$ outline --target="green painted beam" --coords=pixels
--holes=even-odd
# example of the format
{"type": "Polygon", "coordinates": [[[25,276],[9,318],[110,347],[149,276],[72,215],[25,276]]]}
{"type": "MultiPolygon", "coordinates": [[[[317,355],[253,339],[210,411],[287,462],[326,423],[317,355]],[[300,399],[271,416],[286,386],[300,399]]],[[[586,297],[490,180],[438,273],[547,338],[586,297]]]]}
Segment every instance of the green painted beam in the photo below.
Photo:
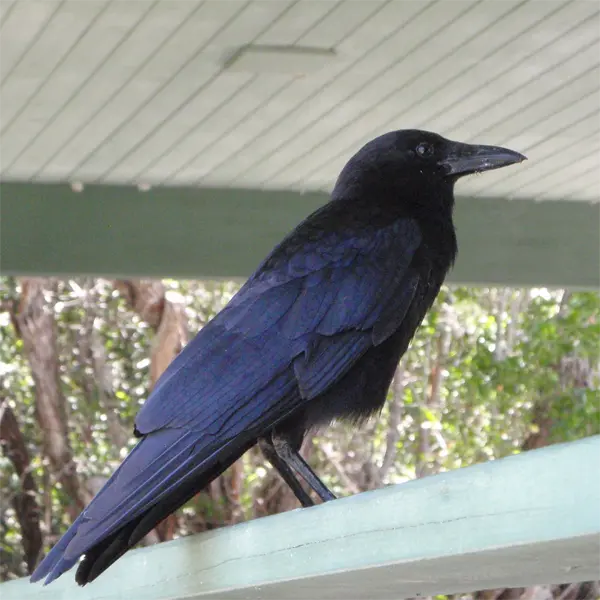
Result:
{"type": "MultiPolygon", "coordinates": [[[[272,247],[303,218],[327,199],[324,194],[228,189],[158,188],[143,193],[132,187],[88,186],[78,194],[64,184],[1,183],[0,188],[1,215],[0,226],[0,270],[5,273],[29,275],[58,275],[93,274],[111,277],[246,278],[272,247]]],[[[553,202],[507,201],[499,199],[458,198],[456,216],[460,247],[459,258],[449,280],[455,283],[600,288],[600,208],[596,205],[573,202],[553,202]]]]}
{"type": "Polygon", "coordinates": [[[246,599],[386,599],[466,592],[483,589],[593,580],[600,578],[600,435],[568,444],[558,445],[334,501],[324,505],[294,511],[130,552],[95,582],[78,590],[70,572],[47,588],[20,580],[0,585],[1,600],[105,600],[246,599]]]}

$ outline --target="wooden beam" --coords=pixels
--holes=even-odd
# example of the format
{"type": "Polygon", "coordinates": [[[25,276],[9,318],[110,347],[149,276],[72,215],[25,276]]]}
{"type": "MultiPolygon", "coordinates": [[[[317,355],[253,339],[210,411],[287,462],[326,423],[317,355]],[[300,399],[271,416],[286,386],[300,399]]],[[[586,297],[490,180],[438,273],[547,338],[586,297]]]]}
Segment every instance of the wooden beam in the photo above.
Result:
{"type": "Polygon", "coordinates": [[[554,446],[334,501],[320,506],[290,512],[130,552],[93,583],[78,590],[70,572],[47,588],[21,580],[0,585],[2,600],[108,600],[243,599],[386,599],[466,592],[483,589],[593,580],[600,578],[600,484],[597,477],[600,452],[600,435],[572,443],[554,446]]]}
{"type": "MultiPolygon", "coordinates": [[[[87,186],[78,194],[65,184],[1,183],[0,188],[2,215],[0,222],[0,270],[6,274],[70,276],[80,274],[93,274],[111,277],[246,278],[276,243],[308,214],[328,199],[325,194],[226,189],[158,188],[143,193],[132,187],[87,186]]],[[[550,202],[508,201],[490,198],[458,198],[456,216],[460,248],[458,261],[449,278],[450,282],[465,284],[600,288],[600,234],[598,206],[575,202],[550,202]]]]}

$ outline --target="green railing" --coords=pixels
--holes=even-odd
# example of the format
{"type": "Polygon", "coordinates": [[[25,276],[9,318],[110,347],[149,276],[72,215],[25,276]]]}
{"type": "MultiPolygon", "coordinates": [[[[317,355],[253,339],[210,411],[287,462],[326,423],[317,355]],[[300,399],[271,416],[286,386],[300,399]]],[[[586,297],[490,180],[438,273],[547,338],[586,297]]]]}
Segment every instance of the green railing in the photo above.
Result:
{"type": "Polygon", "coordinates": [[[290,512],[130,552],[93,583],[82,589],[75,585],[72,571],[47,588],[20,580],[0,585],[1,600],[55,599],[60,600],[159,600],[187,598],[236,599],[393,599],[496,588],[600,579],[600,435],[572,443],[558,445],[362,494],[315,507],[290,512]]]}

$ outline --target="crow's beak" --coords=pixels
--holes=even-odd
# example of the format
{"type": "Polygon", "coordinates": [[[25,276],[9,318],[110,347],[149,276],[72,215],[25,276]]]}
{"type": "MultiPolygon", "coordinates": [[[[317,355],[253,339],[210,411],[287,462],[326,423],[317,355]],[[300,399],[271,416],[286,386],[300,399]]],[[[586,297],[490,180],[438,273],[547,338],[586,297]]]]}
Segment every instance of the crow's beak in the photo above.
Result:
{"type": "Polygon", "coordinates": [[[478,145],[473,145],[455,142],[450,148],[445,158],[440,161],[440,165],[444,167],[448,175],[460,176],[499,168],[527,160],[525,156],[517,152],[505,148],[492,146],[478,145]]]}

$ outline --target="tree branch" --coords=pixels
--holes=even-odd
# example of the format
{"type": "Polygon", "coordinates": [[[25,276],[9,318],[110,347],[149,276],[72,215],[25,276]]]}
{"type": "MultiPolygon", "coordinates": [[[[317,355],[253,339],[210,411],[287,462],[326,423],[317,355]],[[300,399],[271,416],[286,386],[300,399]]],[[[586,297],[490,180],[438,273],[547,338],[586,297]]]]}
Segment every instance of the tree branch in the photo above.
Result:
{"type": "Polygon", "coordinates": [[[91,498],[79,480],[68,437],[66,402],[60,385],[58,357],[54,316],[43,293],[50,287],[49,280],[33,278],[21,279],[21,293],[16,320],[18,327],[18,332],[23,340],[24,350],[29,362],[35,387],[35,400],[36,418],[42,434],[44,452],[48,456],[54,472],[64,489],[78,509],[82,510],[91,498]]]}
{"type": "Polygon", "coordinates": [[[390,405],[389,414],[388,429],[386,439],[386,447],[379,473],[380,480],[384,481],[395,460],[397,452],[396,446],[400,438],[400,432],[399,428],[402,417],[403,409],[404,387],[404,376],[405,372],[404,365],[404,361],[401,361],[396,370],[392,385],[393,395],[390,405]]]}
{"type": "Polygon", "coordinates": [[[26,444],[13,411],[4,398],[0,397],[0,448],[13,465],[14,469],[20,480],[20,490],[12,497],[11,502],[21,529],[23,551],[28,573],[32,573],[42,552],[42,535],[40,527],[40,512],[37,502],[38,490],[30,470],[30,459],[26,444]]]}

